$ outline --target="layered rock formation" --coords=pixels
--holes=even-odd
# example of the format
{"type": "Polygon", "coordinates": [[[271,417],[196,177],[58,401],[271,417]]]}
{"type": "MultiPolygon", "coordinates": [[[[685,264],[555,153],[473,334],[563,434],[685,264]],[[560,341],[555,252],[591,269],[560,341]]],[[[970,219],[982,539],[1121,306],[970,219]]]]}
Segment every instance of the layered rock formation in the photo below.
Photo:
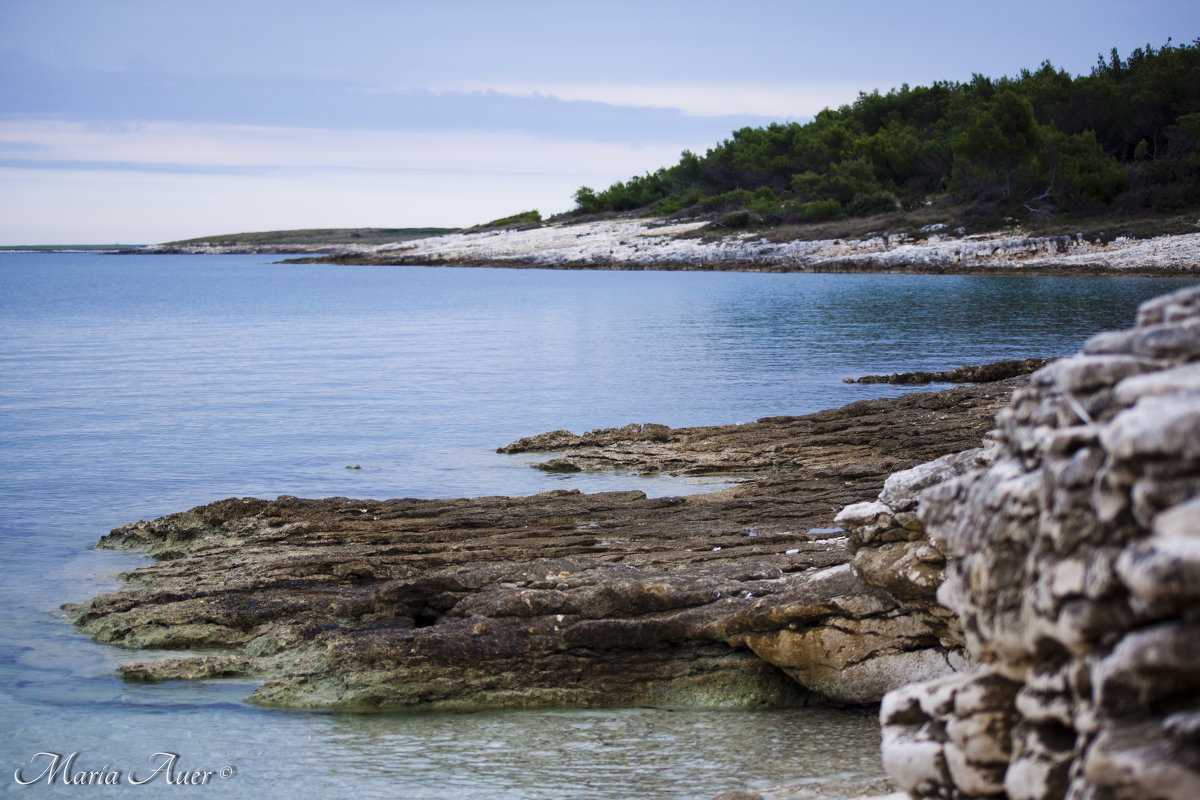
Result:
{"type": "Polygon", "coordinates": [[[131,681],[247,675],[264,680],[252,699],[271,705],[350,708],[462,708],[662,704],[713,707],[749,707],[807,702],[815,696],[840,703],[876,702],[889,688],[953,671],[944,620],[913,614],[886,590],[865,584],[850,569],[845,536],[832,520],[838,508],[877,493],[888,473],[979,444],[1014,385],[1012,381],[859,403],[803,417],[775,417],[744,425],[683,429],[646,425],[575,436],[561,431],[509,445],[509,452],[551,448],[573,469],[618,467],[680,473],[739,472],[752,482],[711,495],[650,499],[638,492],[440,500],[232,499],[116,529],[101,546],[145,548],[158,561],[125,577],[137,587],[99,597],[71,610],[72,620],[99,640],[133,648],[209,649],[208,654],[125,665],[123,672],[131,681]]]}
{"type": "Polygon", "coordinates": [[[1200,287],[1143,304],[1136,329],[1097,335],[1079,355],[1042,368],[999,415],[995,445],[892,477],[879,501],[847,508],[840,517],[859,544],[854,563],[864,577],[929,615],[932,593],[954,616],[941,635],[960,638],[975,665],[962,673],[893,691],[883,703],[884,761],[891,777],[914,797],[1104,800],[1180,800],[1200,795],[1200,459],[1200,287]]]}

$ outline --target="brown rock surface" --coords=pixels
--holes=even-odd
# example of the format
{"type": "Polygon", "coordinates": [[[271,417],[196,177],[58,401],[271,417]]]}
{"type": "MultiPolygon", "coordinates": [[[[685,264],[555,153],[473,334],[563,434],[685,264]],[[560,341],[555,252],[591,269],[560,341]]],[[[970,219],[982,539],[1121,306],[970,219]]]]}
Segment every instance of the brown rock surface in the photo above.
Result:
{"type": "MultiPolygon", "coordinates": [[[[789,483],[804,481],[850,500],[863,498],[862,488],[881,485],[887,474],[945,454],[976,446],[993,424],[993,416],[1017,382],[1009,380],[933,393],[914,393],[895,398],[860,401],[839,408],[796,417],[770,417],[744,424],[673,429],[660,424],[632,424],[620,428],[598,429],[579,435],[560,430],[524,438],[498,449],[498,453],[556,453],[555,463],[583,470],[621,470],[682,475],[738,474],[783,478],[789,483]],[[855,487],[850,491],[836,488],[845,485],[855,487]]],[[[835,513],[841,506],[828,506],[835,513]]]]}
{"type": "Polygon", "coordinates": [[[158,561],[125,576],[136,587],[96,598],[70,610],[74,622],[99,640],[133,648],[218,649],[201,656],[127,665],[122,671],[132,681],[249,675],[265,680],[251,699],[269,705],[352,708],[457,708],[663,704],[703,707],[749,707],[806,702],[815,695],[841,703],[871,702],[902,683],[949,673],[943,624],[912,613],[885,591],[865,584],[850,571],[845,539],[832,523],[840,507],[877,494],[888,473],[979,444],[1014,385],[1012,381],[859,403],[815,414],[708,428],[633,426],[576,436],[560,431],[516,442],[505,451],[553,450],[572,469],[621,468],[650,472],[743,474],[754,481],[715,494],[651,499],[638,492],[438,500],[232,499],[116,529],[100,546],[145,548],[158,561]]]}

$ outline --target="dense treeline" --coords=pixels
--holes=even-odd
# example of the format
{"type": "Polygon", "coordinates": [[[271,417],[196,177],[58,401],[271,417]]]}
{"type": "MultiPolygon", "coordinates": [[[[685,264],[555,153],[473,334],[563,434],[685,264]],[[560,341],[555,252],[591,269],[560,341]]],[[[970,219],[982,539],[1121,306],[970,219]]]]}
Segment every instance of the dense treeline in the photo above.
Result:
{"type": "Polygon", "coordinates": [[[968,83],[945,82],[860,95],[853,104],[820,112],[813,121],[741,129],[702,157],[685,150],[678,164],[597,191],[585,186],[576,191],[577,213],[646,209],[650,214],[671,214],[685,210],[727,212],[726,223],[816,221],[917,207],[935,201],[964,205],[981,214],[1016,213],[1046,216],[1059,212],[1085,213],[1106,209],[1159,212],[1200,204],[1200,41],[1188,45],[1138,48],[1124,59],[1114,49],[1108,59],[1101,57],[1089,75],[1074,77],[1045,61],[1038,70],[996,80],[977,75],[968,83]]]}

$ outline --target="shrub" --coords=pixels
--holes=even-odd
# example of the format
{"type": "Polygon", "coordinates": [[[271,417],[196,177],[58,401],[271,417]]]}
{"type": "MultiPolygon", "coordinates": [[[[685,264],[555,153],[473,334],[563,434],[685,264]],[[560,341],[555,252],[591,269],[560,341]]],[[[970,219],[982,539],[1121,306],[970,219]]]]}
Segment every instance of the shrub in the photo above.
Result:
{"type": "Polygon", "coordinates": [[[1104,152],[1091,131],[1072,136],[1049,130],[1046,136],[1047,142],[1045,160],[1050,171],[1052,187],[1061,191],[1065,200],[1073,205],[1081,205],[1112,202],[1124,186],[1124,172],[1116,159],[1104,152]]]}
{"type": "Polygon", "coordinates": [[[665,215],[674,213],[681,210],[686,207],[682,198],[674,197],[668,197],[660,200],[652,206],[646,216],[655,215],[665,215]]]}
{"type": "Polygon", "coordinates": [[[506,217],[497,219],[487,223],[484,227],[501,227],[521,225],[538,224],[542,223],[542,217],[539,211],[535,210],[529,210],[506,217]]]}
{"type": "Polygon", "coordinates": [[[899,206],[899,201],[893,193],[885,190],[881,190],[872,192],[856,194],[847,208],[847,212],[852,216],[865,216],[871,214],[897,210],[899,206]]]}
{"type": "Polygon", "coordinates": [[[583,186],[574,193],[574,199],[577,205],[576,213],[593,213],[604,210],[600,200],[593,189],[587,186],[583,186]]]}
{"type": "Polygon", "coordinates": [[[729,211],[746,208],[753,200],[755,195],[744,189],[736,189],[720,194],[710,196],[701,201],[700,206],[703,211],[729,211]]]}
{"type": "Polygon", "coordinates": [[[805,221],[814,222],[820,222],[834,219],[842,215],[841,205],[836,200],[818,200],[802,204],[802,216],[805,221]]]}
{"type": "Polygon", "coordinates": [[[722,226],[729,228],[744,228],[750,226],[755,220],[754,215],[747,211],[743,210],[733,212],[725,215],[722,220],[722,226]]]}

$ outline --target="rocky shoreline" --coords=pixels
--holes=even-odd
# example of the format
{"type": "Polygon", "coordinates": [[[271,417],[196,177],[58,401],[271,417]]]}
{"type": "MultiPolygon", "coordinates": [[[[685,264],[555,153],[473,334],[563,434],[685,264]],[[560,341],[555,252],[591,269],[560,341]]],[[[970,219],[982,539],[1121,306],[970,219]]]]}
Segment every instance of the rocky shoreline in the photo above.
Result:
{"type": "Polygon", "coordinates": [[[313,255],[344,251],[348,246],[340,244],[264,244],[257,245],[236,244],[159,244],[140,247],[108,251],[112,254],[121,255],[234,255],[255,254],[278,255],[313,255]]]}
{"type": "MultiPolygon", "coordinates": [[[[1080,355],[1051,362],[1030,375],[856,404],[800,417],[772,417],[741,425],[674,429],[650,423],[576,434],[560,430],[512,442],[500,452],[553,454],[542,469],[741,475],[746,483],[713,494],[651,499],[639,492],[436,500],[232,499],[115,529],[99,546],[145,548],[157,562],[123,576],[134,586],[68,609],[73,622],[98,640],[133,648],[211,649],[208,654],[126,664],[121,672],[129,681],[250,676],[263,682],[249,700],[271,706],[368,710],[647,705],[723,708],[882,704],[883,763],[891,779],[913,798],[1180,800],[1200,796],[1200,546],[1200,286],[1142,304],[1136,329],[1093,336],[1080,355]]],[[[794,786],[766,793],[771,798],[818,796],[794,786]]]]}
{"type": "Polygon", "coordinates": [[[880,383],[904,385],[922,385],[935,382],[956,383],[974,383],[994,381],[1029,374],[1041,368],[1055,359],[1030,358],[1026,359],[1008,360],[985,365],[975,366],[969,365],[942,371],[932,372],[924,371],[883,375],[867,375],[856,378],[848,377],[844,379],[844,383],[880,383]]]}
{"type": "Polygon", "coordinates": [[[952,234],[941,230],[870,235],[857,239],[772,241],[768,232],[729,232],[722,235],[700,235],[708,221],[663,222],[638,219],[612,219],[585,223],[556,222],[537,228],[456,233],[394,244],[339,249],[326,256],[294,261],[319,263],[573,269],[804,272],[995,274],[1111,274],[1169,276],[1193,274],[1200,270],[1200,233],[1137,239],[1089,239],[1083,235],[1029,236],[1018,229],[975,235],[952,234]]]}
{"type": "Polygon", "coordinates": [[[811,702],[868,703],[915,678],[951,673],[940,626],[918,622],[883,591],[864,585],[850,571],[845,537],[832,520],[842,506],[877,494],[888,473],[977,445],[1015,384],[1011,381],[857,403],[804,417],[774,417],[743,425],[682,429],[646,424],[570,437],[562,431],[511,444],[509,453],[551,448],[576,469],[624,468],[649,472],[742,474],[751,482],[715,494],[651,499],[637,492],[443,500],[233,499],[117,529],[100,546],[145,548],[157,561],[124,577],[138,587],[99,597],[70,611],[74,622],[99,640],[133,648],[225,648],[204,656],[126,665],[121,672],[135,681],[250,674],[265,681],[250,699],[263,704],[323,708],[455,708],[664,704],[701,707],[759,707],[811,702]]]}
{"type": "Polygon", "coordinates": [[[265,254],[303,256],[284,263],[309,263],[558,269],[850,273],[980,274],[1182,276],[1200,272],[1200,233],[1156,236],[1148,239],[1089,237],[1082,233],[1049,236],[1028,234],[1017,228],[971,235],[949,231],[947,225],[933,225],[911,233],[876,233],[857,238],[775,241],[770,230],[743,232],[714,230],[707,220],[663,221],[617,218],[586,222],[554,221],[538,227],[463,231],[379,245],[344,244],[167,244],[119,250],[118,254],[265,254]]]}

